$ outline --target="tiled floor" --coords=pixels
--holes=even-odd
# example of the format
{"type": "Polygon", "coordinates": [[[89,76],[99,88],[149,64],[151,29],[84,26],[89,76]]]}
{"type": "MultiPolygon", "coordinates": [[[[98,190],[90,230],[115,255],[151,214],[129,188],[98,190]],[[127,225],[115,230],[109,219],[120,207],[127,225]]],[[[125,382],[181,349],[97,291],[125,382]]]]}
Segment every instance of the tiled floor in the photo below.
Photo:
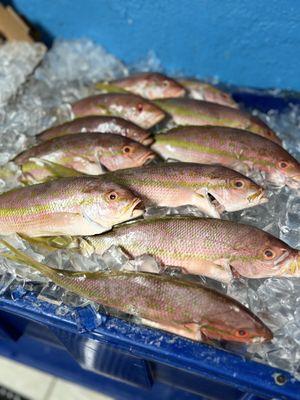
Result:
{"type": "Polygon", "coordinates": [[[24,396],[31,400],[103,400],[110,400],[111,398],[83,388],[79,386],[60,379],[55,378],[55,377],[12,361],[2,357],[0,357],[0,386],[3,386],[24,396]]]}

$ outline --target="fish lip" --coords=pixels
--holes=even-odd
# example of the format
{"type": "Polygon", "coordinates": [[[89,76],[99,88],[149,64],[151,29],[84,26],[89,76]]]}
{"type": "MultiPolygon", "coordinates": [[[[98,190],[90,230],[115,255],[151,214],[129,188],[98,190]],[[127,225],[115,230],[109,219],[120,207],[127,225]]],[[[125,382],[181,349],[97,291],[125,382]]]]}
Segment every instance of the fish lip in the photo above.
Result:
{"type": "Polygon", "coordinates": [[[151,151],[147,152],[141,159],[141,160],[143,164],[144,165],[148,165],[156,156],[156,154],[151,151]]]}
{"type": "Polygon", "coordinates": [[[131,217],[134,218],[138,217],[144,214],[145,208],[143,203],[141,199],[137,198],[136,199],[135,198],[131,204],[132,211],[131,212],[131,217]]]}
{"type": "Polygon", "coordinates": [[[289,177],[286,182],[286,185],[292,189],[300,189],[300,174],[296,174],[296,175],[289,177]]]}
{"type": "MultiPolygon", "coordinates": [[[[290,261],[285,263],[285,268],[282,274],[282,276],[289,277],[300,277],[300,253],[296,254],[295,254],[290,261]]],[[[283,261],[282,259],[282,264],[286,260],[287,256],[283,261]]]]}

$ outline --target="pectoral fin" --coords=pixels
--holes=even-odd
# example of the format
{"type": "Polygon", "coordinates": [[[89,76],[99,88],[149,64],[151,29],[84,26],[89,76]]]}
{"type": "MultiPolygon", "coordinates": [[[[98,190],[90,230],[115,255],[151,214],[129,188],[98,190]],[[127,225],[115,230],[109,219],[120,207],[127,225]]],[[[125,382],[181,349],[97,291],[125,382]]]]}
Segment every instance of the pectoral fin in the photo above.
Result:
{"type": "Polygon", "coordinates": [[[218,260],[217,261],[213,261],[202,259],[197,260],[193,260],[189,262],[188,266],[185,267],[185,271],[190,274],[206,276],[206,277],[227,283],[231,281],[232,277],[231,270],[229,264],[223,262],[218,260]]]}
{"type": "Polygon", "coordinates": [[[47,215],[44,215],[41,220],[35,218],[28,222],[25,228],[16,232],[19,234],[24,234],[33,237],[56,236],[63,236],[68,235],[73,236],[94,235],[99,234],[110,229],[112,227],[105,227],[95,221],[86,215],[81,213],[70,213],[58,212],[47,215]]]}
{"type": "Polygon", "coordinates": [[[73,177],[86,175],[83,173],[75,170],[71,168],[67,167],[61,165],[48,160],[37,158],[30,158],[30,162],[35,163],[36,166],[45,168],[48,171],[55,177],[57,178],[66,177],[73,177]]]}
{"type": "Polygon", "coordinates": [[[182,324],[170,322],[159,322],[142,318],[141,320],[142,324],[158,329],[160,329],[181,336],[197,341],[201,341],[201,333],[199,324],[193,323],[182,324]]]}

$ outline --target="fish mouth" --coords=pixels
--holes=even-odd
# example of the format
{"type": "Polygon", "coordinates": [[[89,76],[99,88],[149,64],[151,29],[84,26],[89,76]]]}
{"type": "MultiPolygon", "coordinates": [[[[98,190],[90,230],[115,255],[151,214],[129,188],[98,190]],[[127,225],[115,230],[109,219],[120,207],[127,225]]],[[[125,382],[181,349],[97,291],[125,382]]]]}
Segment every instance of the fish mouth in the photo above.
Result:
{"type": "Polygon", "coordinates": [[[269,328],[265,326],[265,328],[263,332],[260,336],[256,336],[251,339],[251,343],[259,344],[262,343],[269,341],[271,341],[273,338],[274,337],[273,334],[269,328]]]}
{"type": "MultiPolygon", "coordinates": [[[[282,276],[291,277],[300,277],[300,252],[298,252],[295,256],[294,255],[290,261],[285,263],[286,265],[285,271],[283,272],[282,276]]],[[[284,259],[280,262],[284,262],[287,259],[288,255],[285,255],[284,259]]]]}
{"type": "Polygon", "coordinates": [[[136,218],[144,214],[145,208],[141,199],[137,198],[131,203],[130,207],[131,209],[131,218],[136,218]]]}
{"type": "Polygon", "coordinates": [[[156,159],[156,154],[151,151],[150,151],[145,154],[145,155],[141,157],[141,161],[142,165],[148,165],[155,157],[156,159]]]}
{"type": "Polygon", "coordinates": [[[292,189],[298,190],[299,188],[300,190],[300,174],[298,174],[291,177],[287,180],[286,185],[292,189]]]}
{"type": "Polygon", "coordinates": [[[247,201],[248,199],[249,203],[253,203],[253,205],[266,203],[269,200],[265,193],[265,190],[262,188],[260,188],[260,189],[247,197],[247,201]]]}
{"type": "Polygon", "coordinates": [[[225,208],[214,195],[209,192],[207,193],[207,197],[212,206],[214,207],[219,214],[221,214],[226,210],[225,208]]]}

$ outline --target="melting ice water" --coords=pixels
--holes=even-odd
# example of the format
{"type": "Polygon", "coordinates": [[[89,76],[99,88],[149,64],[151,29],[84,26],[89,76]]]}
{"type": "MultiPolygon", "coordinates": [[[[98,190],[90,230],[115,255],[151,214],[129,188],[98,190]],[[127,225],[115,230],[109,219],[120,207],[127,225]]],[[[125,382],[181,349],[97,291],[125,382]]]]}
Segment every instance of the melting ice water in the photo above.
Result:
{"type": "MultiPolygon", "coordinates": [[[[128,74],[128,69],[118,60],[100,47],[87,40],[57,42],[48,53],[41,64],[23,86],[19,88],[43,56],[43,48],[36,45],[28,45],[18,53],[15,47],[9,51],[0,46],[0,165],[5,164],[30,144],[34,143],[34,135],[52,125],[67,119],[70,115],[68,103],[92,93],[89,85],[97,80],[118,78],[128,74]],[[5,104],[2,104],[14,93],[14,98],[5,104]],[[6,65],[2,54],[6,50],[5,59],[10,63],[6,65]]],[[[300,379],[300,279],[285,279],[271,278],[263,280],[240,280],[222,289],[248,306],[271,328],[274,334],[274,340],[270,343],[249,346],[248,353],[255,360],[288,370],[300,379]]],[[[80,330],[93,329],[103,322],[97,316],[98,306],[87,300],[59,288],[37,273],[22,265],[0,258],[0,294],[9,293],[14,300],[21,297],[29,290],[38,290],[40,299],[44,299],[57,305],[56,314],[61,317],[73,311],[80,330]],[[83,312],[82,306],[90,305],[83,312]]],[[[231,214],[227,214],[226,218],[254,225],[279,237],[293,247],[300,249],[300,198],[296,192],[284,188],[276,192],[270,192],[270,201],[266,204],[231,214]]],[[[36,258],[56,267],[74,270],[94,271],[107,268],[159,272],[161,268],[152,257],[144,255],[131,261],[118,247],[112,247],[101,257],[97,256],[87,257],[61,250],[45,257],[27,249],[36,258]]],[[[300,106],[290,105],[283,113],[273,110],[267,114],[257,113],[282,137],[285,148],[299,160],[300,156],[300,106]]],[[[189,206],[175,210],[153,208],[148,210],[147,216],[176,214],[181,213],[198,216],[203,216],[197,209],[189,206]]],[[[12,173],[7,176],[0,171],[0,191],[8,190],[17,184],[16,176],[17,172],[11,164],[12,173]]],[[[161,69],[159,60],[152,54],[130,70],[148,70],[161,69]]],[[[14,244],[25,250],[26,244],[17,238],[12,238],[14,244]]]]}

